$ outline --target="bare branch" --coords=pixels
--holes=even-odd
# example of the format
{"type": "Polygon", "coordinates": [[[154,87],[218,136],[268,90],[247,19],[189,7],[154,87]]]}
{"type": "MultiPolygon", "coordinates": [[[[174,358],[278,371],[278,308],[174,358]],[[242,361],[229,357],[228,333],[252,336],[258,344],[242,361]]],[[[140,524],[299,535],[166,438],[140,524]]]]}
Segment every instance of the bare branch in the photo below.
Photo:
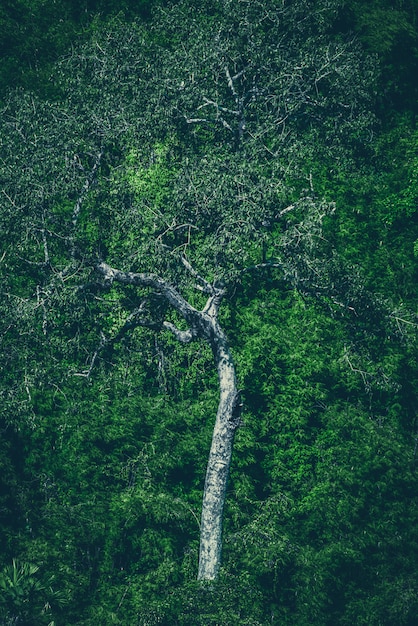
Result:
{"type": "Polygon", "coordinates": [[[169,282],[155,274],[149,273],[124,272],[112,267],[102,261],[95,268],[104,276],[105,280],[111,283],[115,281],[124,284],[134,285],[142,287],[151,287],[163,295],[166,299],[187,321],[193,325],[200,313],[191,305],[185,299],[169,282]]]}
{"type": "Polygon", "coordinates": [[[89,378],[92,371],[95,365],[98,356],[101,351],[109,342],[109,341],[105,336],[103,332],[100,332],[101,338],[99,346],[97,347],[91,359],[88,369],[82,372],[77,372],[73,373],[73,376],[84,377],[89,378]]]}
{"type": "Polygon", "coordinates": [[[281,217],[291,211],[295,208],[295,205],[291,205],[280,211],[276,214],[275,219],[279,219],[281,217]]]}
{"type": "Polygon", "coordinates": [[[12,199],[10,195],[9,196],[3,188],[1,191],[6,197],[10,203],[15,209],[20,210],[24,207],[21,206],[18,206],[14,200],[12,199]]]}
{"type": "MultiPolygon", "coordinates": [[[[78,198],[75,204],[72,217],[72,222],[74,227],[77,225],[78,217],[84,200],[91,186],[94,181],[96,173],[101,161],[103,154],[103,150],[101,150],[96,157],[92,168],[88,176],[85,181],[78,198]]],[[[74,158],[78,158],[76,154],[74,158]]]]}
{"type": "Polygon", "coordinates": [[[163,321],[163,327],[171,331],[178,340],[183,343],[190,343],[195,337],[195,335],[191,329],[188,329],[184,331],[179,329],[173,324],[167,321],[163,321]]]}
{"type": "Polygon", "coordinates": [[[206,315],[212,318],[212,319],[216,319],[217,317],[220,305],[225,294],[225,290],[218,289],[215,294],[209,297],[204,308],[202,310],[202,314],[206,315]]]}
{"type": "Polygon", "coordinates": [[[189,271],[192,276],[198,280],[201,284],[201,286],[195,286],[200,290],[208,294],[214,295],[216,289],[207,281],[201,276],[199,274],[193,267],[184,255],[181,256],[181,261],[185,268],[189,271]]]}
{"type": "Polygon", "coordinates": [[[121,328],[114,337],[109,340],[113,342],[119,340],[127,332],[138,326],[146,327],[157,331],[161,330],[161,323],[150,318],[146,306],[147,302],[145,298],[141,303],[127,318],[121,328]]]}
{"type": "Polygon", "coordinates": [[[211,284],[198,273],[184,255],[181,258],[182,263],[186,268],[196,279],[202,283],[201,285],[195,285],[196,288],[205,293],[210,294],[210,296],[207,301],[204,308],[202,309],[202,313],[208,315],[213,318],[216,318],[218,313],[219,307],[225,294],[225,289],[217,287],[211,284]]]}
{"type": "Polygon", "coordinates": [[[229,130],[231,132],[233,132],[233,130],[232,128],[223,118],[219,117],[219,120],[223,126],[229,130]]]}
{"type": "Polygon", "coordinates": [[[205,103],[199,106],[197,110],[211,105],[215,107],[217,111],[221,111],[227,113],[229,113],[233,115],[238,116],[240,115],[240,111],[235,110],[224,107],[220,105],[216,102],[208,99],[209,98],[204,97],[203,100],[204,98],[205,103]]]}
{"type": "Polygon", "coordinates": [[[45,266],[50,266],[50,258],[49,253],[48,244],[45,231],[45,228],[42,228],[40,232],[41,232],[43,242],[44,252],[44,262],[45,266]]]}
{"type": "Polygon", "coordinates": [[[274,261],[270,262],[266,261],[261,263],[246,267],[241,270],[241,273],[255,271],[257,271],[261,269],[272,269],[276,268],[283,269],[283,263],[277,262],[279,261],[274,261]]]}
{"type": "Polygon", "coordinates": [[[145,298],[138,307],[128,316],[123,325],[113,337],[106,337],[102,330],[100,333],[100,342],[91,359],[88,369],[82,372],[77,372],[72,375],[89,378],[100,354],[106,347],[110,346],[121,339],[127,332],[138,326],[146,327],[155,330],[161,330],[162,324],[155,321],[149,318],[141,316],[148,314],[145,307],[146,303],[145,298]]]}
{"type": "Polygon", "coordinates": [[[245,71],[243,70],[232,78],[230,74],[229,70],[227,66],[225,66],[225,71],[227,79],[227,82],[230,89],[236,99],[237,95],[233,82],[235,80],[245,71]]]}
{"type": "Polygon", "coordinates": [[[203,118],[189,118],[185,116],[185,119],[188,124],[201,123],[211,123],[211,120],[203,118]]]}

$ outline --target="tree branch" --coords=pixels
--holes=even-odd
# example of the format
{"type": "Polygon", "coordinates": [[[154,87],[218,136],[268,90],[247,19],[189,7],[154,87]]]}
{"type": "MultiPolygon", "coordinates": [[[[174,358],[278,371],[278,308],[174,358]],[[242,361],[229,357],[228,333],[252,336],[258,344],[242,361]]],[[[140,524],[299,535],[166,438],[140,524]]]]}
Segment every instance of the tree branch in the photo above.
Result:
{"type": "Polygon", "coordinates": [[[183,254],[181,257],[181,261],[184,266],[194,278],[196,278],[201,284],[201,286],[195,286],[200,290],[207,294],[214,295],[215,291],[215,288],[195,270],[191,264],[183,254]]]}
{"type": "Polygon", "coordinates": [[[91,170],[88,176],[85,181],[78,198],[74,206],[73,212],[72,219],[73,226],[76,226],[81,207],[85,197],[90,188],[90,187],[94,180],[96,173],[101,161],[103,154],[103,149],[97,155],[95,161],[91,170]]]}
{"type": "Polygon", "coordinates": [[[140,316],[144,314],[146,301],[144,299],[140,305],[128,316],[123,325],[113,337],[106,337],[102,330],[100,333],[100,342],[92,356],[88,369],[82,372],[77,372],[72,375],[89,378],[91,373],[100,354],[106,347],[110,346],[120,339],[130,330],[138,326],[142,326],[156,330],[161,330],[162,324],[140,316]]]}
{"type": "Polygon", "coordinates": [[[183,343],[190,343],[195,337],[195,333],[190,329],[185,330],[185,331],[178,329],[175,325],[168,321],[164,321],[162,325],[165,328],[171,331],[178,340],[183,343]]]}
{"type": "Polygon", "coordinates": [[[202,310],[202,314],[211,317],[212,319],[216,319],[218,314],[219,308],[226,290],[217,290],[217,292],[213,295],[209,297],[206,303],[204,308],[202,310]]]}
{"type": "Polygon", "coordinates": [[[153,273],[145,273],[125,272],[112,267],[102,261],[101,263],[97,264],[96,269],[104,276],[105,280],[111,283],[115,281],[119,283],[143,287],[150,287],[163,294],[166,299],[182,316],[187,321],[193,326],[196,321],[200,313],[191,305],[187,301],[169,282],[153,273]]]}
{"type": "Polygon", "coordinates": [[[279,212],[279,213],[275,215],[275,219],[278,219],[287,213],[291,211],[295,208],[295,205],[291,205],[280,211],[279,212]]]}

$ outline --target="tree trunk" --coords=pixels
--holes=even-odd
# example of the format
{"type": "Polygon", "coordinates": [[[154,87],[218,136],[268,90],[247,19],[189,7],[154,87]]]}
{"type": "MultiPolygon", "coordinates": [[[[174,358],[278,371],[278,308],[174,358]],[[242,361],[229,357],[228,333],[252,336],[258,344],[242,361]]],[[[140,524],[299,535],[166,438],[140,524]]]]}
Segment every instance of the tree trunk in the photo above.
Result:
{"type": "Polygon", "coordinates": [[[171,322],[165,321],[161,324],[146,316],[146,309],[143,318],[141,306],[128,317],[131,324],[134,319],[136,324],[158,329],[165,328],[171,331],[180,342],[187,343],[197,338],[207,341],[211,347],[218,373],[220,392],[220,397],[207,467],[202,506],[198,580],[212,580],[216,578],[221,564],[223,512],[230,467],[235,432],[240,422],[240,411],[241,407],[233,359],[226,336],[217,320],[219,307],[225,292],[212,286],[206,281],[192,268],[187,259],[183,258],[182,262],[203,287],[203,291],[210,294],[206,304],[202,311],[197,310],[166,280],[153,273],[123,272],[102,262],[97,265],[97,270],[104,275],[106,281],[152,288],[158,293],[163,295],[172,306],[180,313],[190,326],[188,330],[181,330],[171,322]]]}
{"type": "Polygon", "coordinates": [[[234,364],[226,337],[216,321],[212,326],[213,331],[211,345],[218,373],[220,388],[220,397],[209,456],[204,489],[201,520],[199,561],[198,580],[212,580],[216,578],[221,564],[223,512],[232,453],[235,432],[240,420],[240,404],[234,364]]]}

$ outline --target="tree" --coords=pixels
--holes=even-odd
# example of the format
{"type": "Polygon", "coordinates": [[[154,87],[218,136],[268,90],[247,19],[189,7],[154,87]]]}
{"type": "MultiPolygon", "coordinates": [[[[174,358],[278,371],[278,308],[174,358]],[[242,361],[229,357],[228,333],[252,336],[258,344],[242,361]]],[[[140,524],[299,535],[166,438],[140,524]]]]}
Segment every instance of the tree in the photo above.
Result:
{"type": "Polygon", "coordinates": [[[202,509],[199,579],[215,579],[220,568],[223,509],[235,431],[241,421],[241,404],[231,349],[220,319],[222,302],[240,281],[258,271],[274,269],[293,286],[337,297],[323,267],[321,229],[323,220],[335,207],[317,196],[310,166],[313,159],[329,162],[329,152],[340,167],[353,168],[357,152],[368,149],[364,137],[371,120],[369,104],[375,70],[356,45],[334,29],[339,3],[319,0],[312,5],[300,0],[279,6],[274,2],[225,2],[192,4],[183,2],[160,12],[149,30],[121,23],[97,32],[90,43],[73,52],[56,67],[55,75],[61,98],[47,103],[28,93],[11,94],[5,108],[1,161],[4,207],[1,219],[9,243],[4,256],[6,306],[9,316],[19,319],[18,305],[24,302],[26,319],[38,316],[43,337],[58,337],[62,357],[74,344],[91,353],[85,370],[75,373],[88,377],[109,346],[140,325],[157,332],[169,331],[179,342],[206,341],[211,348],[219,378],[220,398],[207,469],[202,509]],[[18,267],[19,279],[10,271],[18,267]]]}

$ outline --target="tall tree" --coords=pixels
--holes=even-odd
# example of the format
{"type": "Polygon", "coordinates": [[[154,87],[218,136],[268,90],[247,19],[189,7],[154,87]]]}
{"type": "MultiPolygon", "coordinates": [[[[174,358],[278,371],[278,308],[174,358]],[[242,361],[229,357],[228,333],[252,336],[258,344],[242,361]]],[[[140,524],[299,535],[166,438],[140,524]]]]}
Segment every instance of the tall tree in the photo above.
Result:
{"type": "MultiPolygon", "coordinates": [[[[3,117],[1,164],[4,206],[0,220],[8,242],[4,252],[5,290],[26,303],[25,315],[39,316],[43,337],[60,336],[63,345],[70,341],[91,351],[82,375],[89,376],[108,345],[139,325],[157,332],[169,331],[179,342],[206,341],[210,346],[218,373],[220,396],[207,469],[202,508],[199,579],[215,579],[220,567],[223,510],[235,431],[241,421],[241,404],[231,349],[220,319],[221,305],[244,275],[272,267],[293,285],[337,298],[337,291],[319,269],[323,263],[322,221],[335,207],[317,196],[309,163],[332,156],[342,167],[351,168],[357,152],[365,149],[365,130],[371,123],[369,101],[373,88],[374,69],[356,45],[334,30],[339,2],[298,0],[278,6],[275,2],[181,2],[161,12],[148,30],[123,23],[96,33],[90,43],[74,51],[57,66],[55,73],[60,101],[44,102],[27,93],[11,93],[3,117]],[[112,316],[116,321],[108,334],[100,326],[100,320],[112,316]]],[[[8,311],[14,307],[9,294],[8,311]]]]}

